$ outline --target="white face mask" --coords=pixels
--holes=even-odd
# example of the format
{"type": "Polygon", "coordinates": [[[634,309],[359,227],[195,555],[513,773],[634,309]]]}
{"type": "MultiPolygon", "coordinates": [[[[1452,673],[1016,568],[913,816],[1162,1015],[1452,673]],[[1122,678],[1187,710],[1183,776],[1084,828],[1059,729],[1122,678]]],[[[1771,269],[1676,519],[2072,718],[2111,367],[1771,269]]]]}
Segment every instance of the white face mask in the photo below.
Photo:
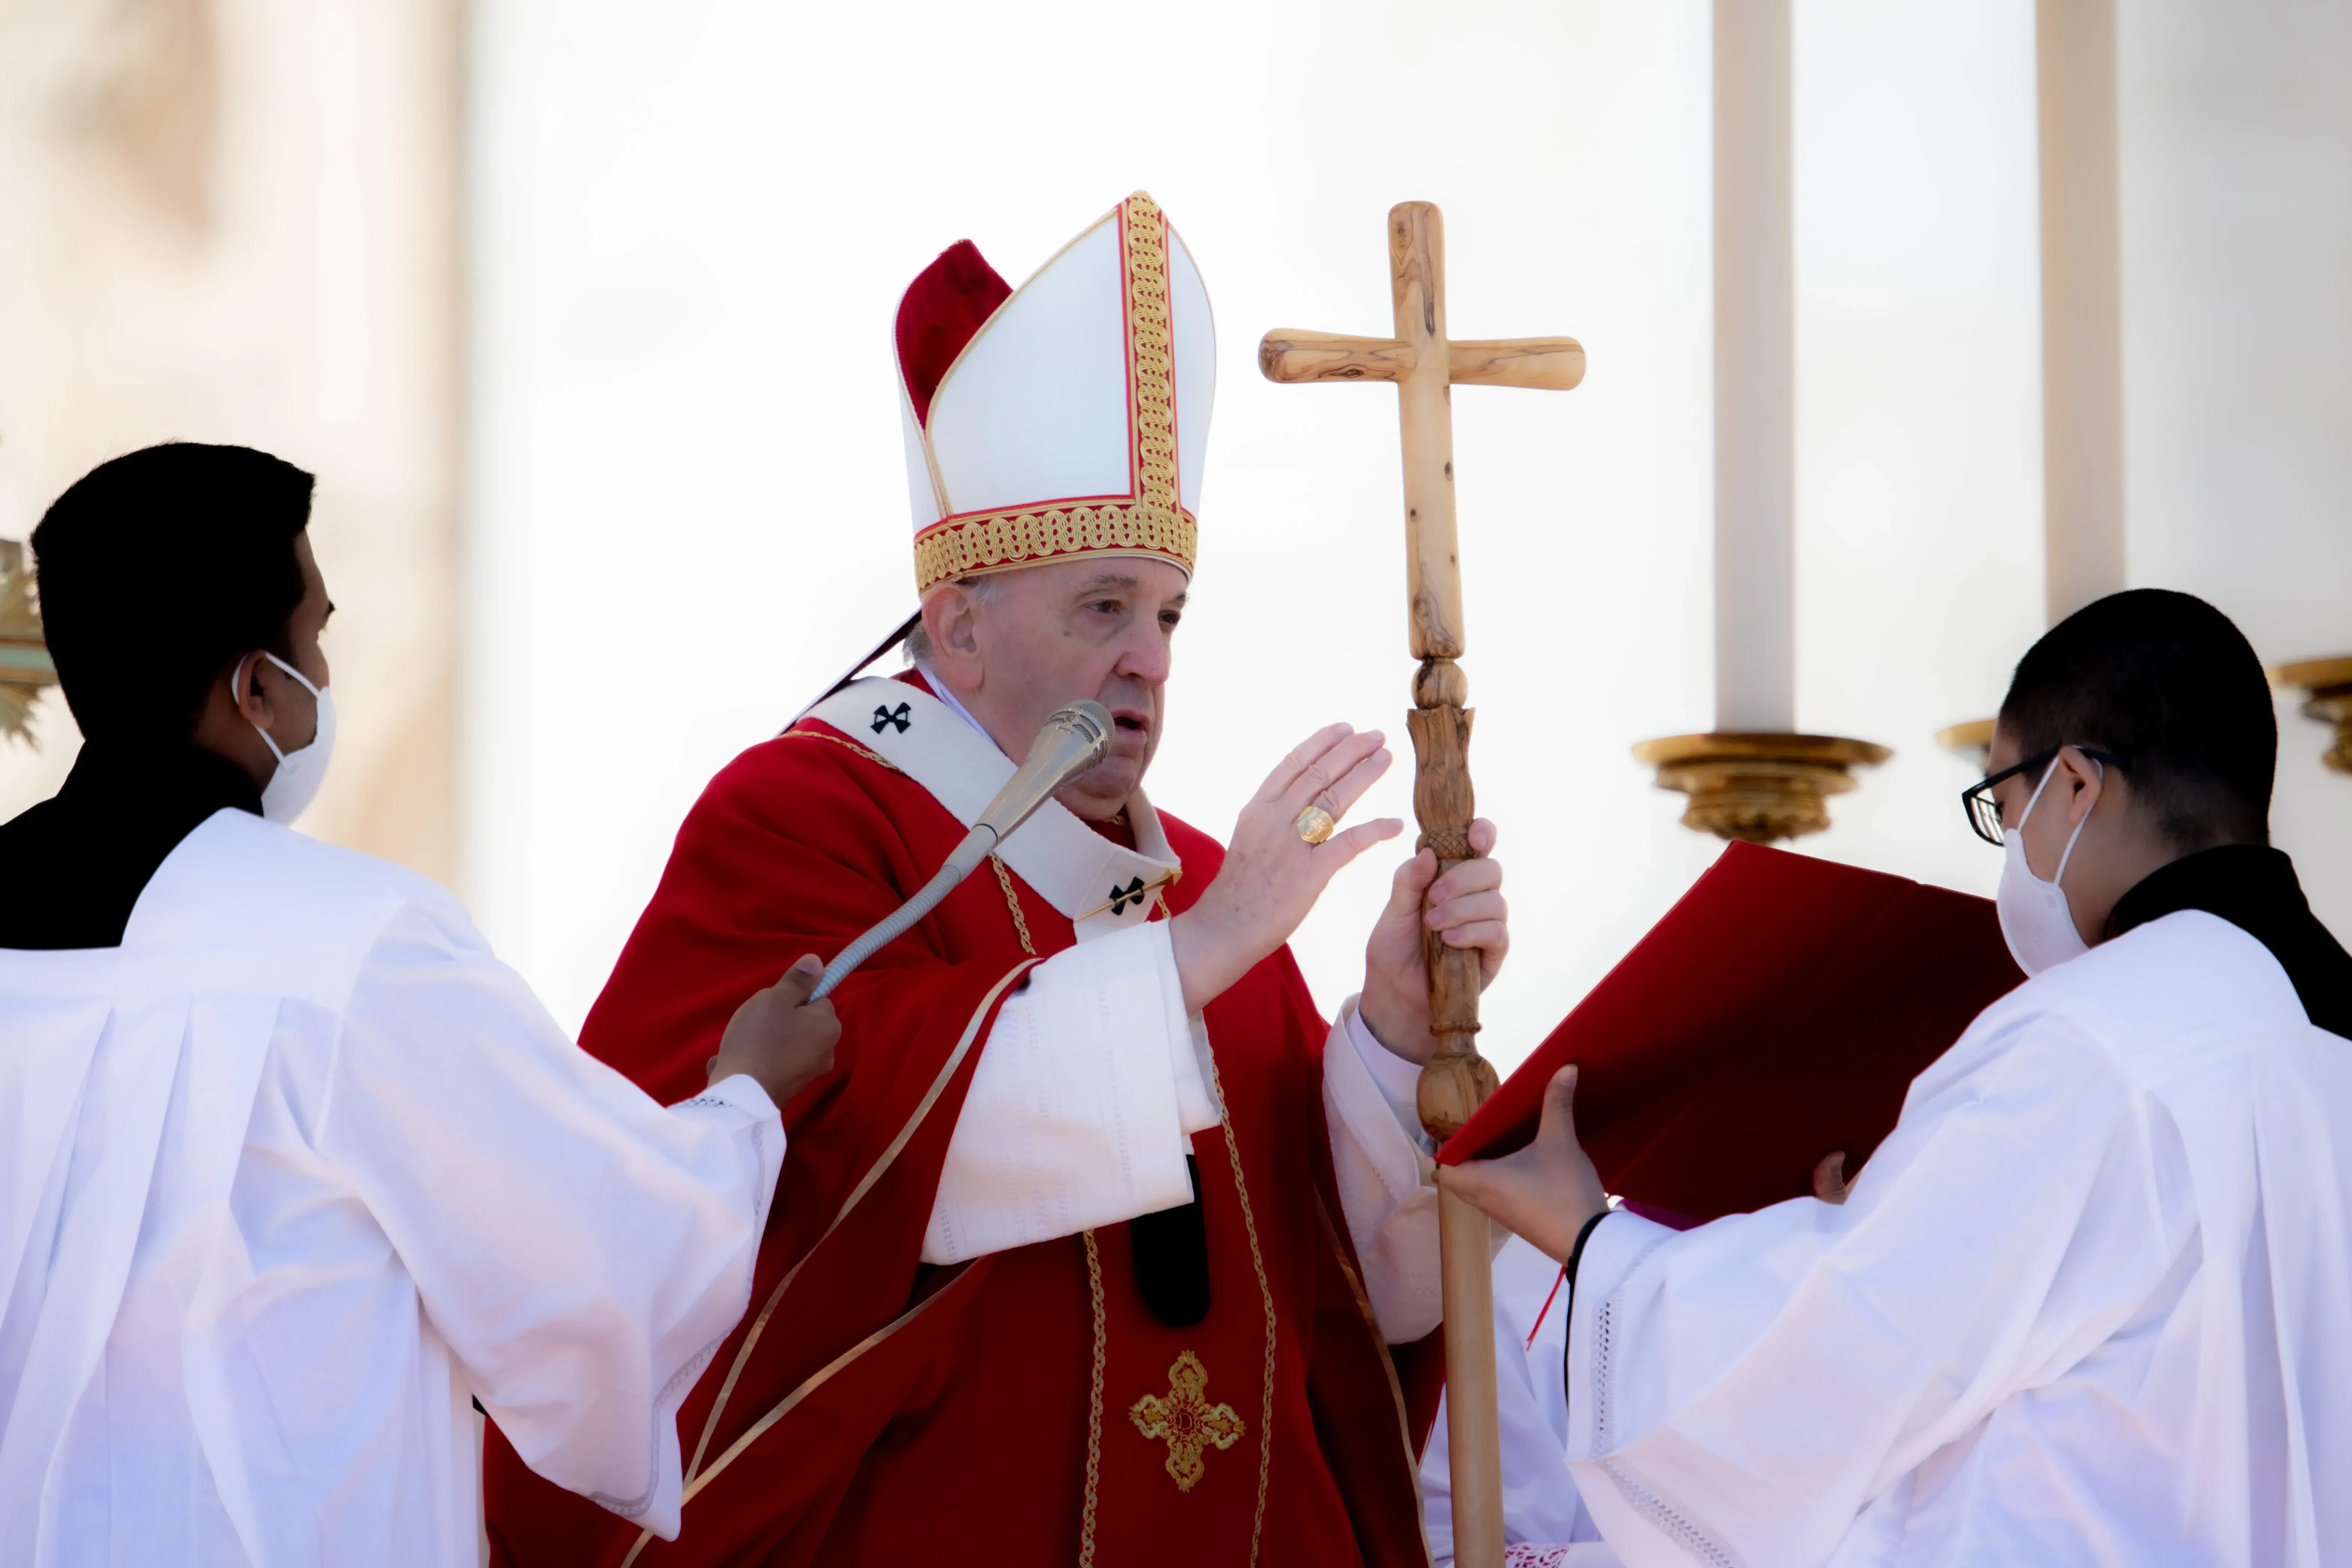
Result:
{"type": "MultiPolygon", "coordinates": [[[[316,731],[311,742],[291,752],[282,751],[267,731],[254,725],[277,760],[277,769],[262,792],[263,816],[268,821],[289,825],[298,820],[318,794],[331,758],[336,728],[331,689],[314,686],[300,671],[288,662],[264,651],[261,655],[311,693],[317,700],[316,731]]],[[[236,679],[241,685],[244,667],[240,664],[236,679]]]]}
{"type": "Polygon", "coordinates": [[[2053,878],[2045,881],[2031,871],[2021,837],[2026,821],[2057,768],[2054,756],[2015,827],[2004,833],[2005,864],[1997,892],[1998,917],[2004,939],[2018,966],[2030,977],[2090,951],[2073,918],[2061,881],[2073,848],[2089,817],[2088,811],[2070,836],[2053,878]]]}

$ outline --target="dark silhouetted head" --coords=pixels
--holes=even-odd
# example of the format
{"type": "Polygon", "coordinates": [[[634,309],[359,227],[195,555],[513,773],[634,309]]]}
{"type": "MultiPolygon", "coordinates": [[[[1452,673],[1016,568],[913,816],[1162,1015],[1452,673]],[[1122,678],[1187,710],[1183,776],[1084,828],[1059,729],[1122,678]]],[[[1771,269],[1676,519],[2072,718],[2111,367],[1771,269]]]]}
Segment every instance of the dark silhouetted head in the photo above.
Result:
{"type": "Polygon", "coordinates": [[[2133,799],[2151,814],[2158,830],[2183,853],[2224,843],[2268,843],[2268,808],[2275,773],[2277,734],[2273,699],[2262,665],[2242,632],[2215,607],[2188,594],[2140,588],[2106,596],[2071,615],[2035,643],[2018,664],[1998,721],[2025,758],[2065,743],[2097,747],[2122,758],[2133,799]]]}
{"type": "Polygon", "coordinates": [[[140,450],[102,464],[68,489],[51,507],[32,536],[41,611],[60,687],[85,737],[181,740],[193,731],[215,679],[239,656],[258,648],[287,655],[288,624],[305,591],[294,545],[308,525],[314,478],[277,458],[245,447],[173,442],[140,450]]]}

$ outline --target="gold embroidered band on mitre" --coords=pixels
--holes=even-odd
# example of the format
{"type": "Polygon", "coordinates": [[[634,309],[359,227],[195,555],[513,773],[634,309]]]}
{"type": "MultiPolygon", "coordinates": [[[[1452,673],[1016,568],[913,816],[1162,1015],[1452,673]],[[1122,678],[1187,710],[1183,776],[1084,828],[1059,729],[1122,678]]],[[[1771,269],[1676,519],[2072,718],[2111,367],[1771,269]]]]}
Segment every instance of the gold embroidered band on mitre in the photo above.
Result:
{"type": "Polygon", "coordinates": [[[1131,419],[1131,468],[1139,500],[1149,508],[1172,512],[1181,510],[1175,420],[1174,364],[1165,217],[1148,195],[1139,191],[1121,205],[1121,238],[1127,311],[1128,360],[1131,419]]]}
{"type": "Polygon", "coordinates": [[[944,581],[1040,563],[1065,555],[1095,552],[1155,555],[1193,571],[1198,531],[1194,516],[1181,505],[1167,231],[1165,216],[1147,194],[1138,191],[1120,205],[1119,219],[1124,286],[1132,496],[1086,502],[1045,504],[949,517],[919,531],[914,541],[919,595],[944,581]]]}
{"type": "Polygon", "coordinates": [[[1143,1437],[1163,1439],[1170,1449],[1164,1466],[1181,1491],[1188,1493],[1205,1473],[1203,1450],[1212,1445],[1221,1451],[1230,1449],[1246,1432],[1246,1425],[1229,1404],[1210,1405],[1205,1396],[1207,1372],[1194,1352],[1187,1349],[1170,1366],[1171,1391],[1166,1396],[1145,1394],[1129,1408],[1129,1417],[1143,1437]]]}
{"type": "Polygon", "coordinates": [[[1022,510],[948,519],[923,531],[914,541],[919,594],[942,582],[1086,552],[1147,554],[1167,559],[1191,573],[1196,554],[1197,526],[1190,512],[1123,500],[1102,504],[1022,510]]]}

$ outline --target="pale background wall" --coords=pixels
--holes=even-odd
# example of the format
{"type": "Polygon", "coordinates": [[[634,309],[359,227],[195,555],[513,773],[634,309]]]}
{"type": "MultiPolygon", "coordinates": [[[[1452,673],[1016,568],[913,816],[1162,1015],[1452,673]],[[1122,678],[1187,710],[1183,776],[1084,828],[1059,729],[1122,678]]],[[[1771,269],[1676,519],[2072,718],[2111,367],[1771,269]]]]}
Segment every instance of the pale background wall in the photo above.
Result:
{"type": "MultiPolygon", "coordinates": [[[[2184,0],[2137,0],[2118,6],[2129,574],[2134,583],[2182,587],[2207,596],[2237,620],[2272,664],[2352,650],[2352,365],[2339,349],[2352,332],[2352,8],[2276,0],[2222,5],[2184,0]]],[[[2318,765],[2326,731],[2284,705],[2273,840],[2295,857],[2316,910],[2341,937],[2352,936],[2352,782],[2318,765]]]]}
{"type": "MultiPolygon", "coordinates": [[[[457,870],[456,728],[460,178],[457,0],[0,0],[0,536],[24,539],[58,492],[100,460],[160,440],[178,438],[262,446],[320,475],[312,538],[339,610],[327,643],[341,727],[334,768],[306,827],[453,879],[457,870]]],[[[63,702],[52,692],[37,710],[40,751],[0,744],[0,816],[54,792],[79,742],[63,702]]]]}
{"type": "MultiPolygon", "coordinates": [[[[1286,745],[1327,717],[1394,725],[1406,701],[1392,395],[1377,388],[1274,388],[1255,374],[1255,338],[1275,324],[1374,332],[1388,318],[1381,215],[1407,196],[1445,207],[1454,329],[1467,335],[1576,332],[1593,369],[1571,395],[1465,390],[1456,426],[1481,804],[1504,825],[1520,948],[1487,1007],[1489,1054],[1514,1061],[1712,858],[1625,752],[1633,741],[1706,727],[1710,711],[1707,6],[1704,4],[1198,5],[1181,16],[1079,5],[790,7],[747,0],[473,0],[462,107],[454,0],[0,0],[0,534],[22,536],[55,491],[100,458],[170,434],[268,445],[322,474],[318,542],[343,609],[331,647],[347,738],[312,828],[457,879],[503,951],[576,1023],[653,884],[677,823],[710,772],[781,722],[911,601],[887,325],[899,289],[940,247],[968,235],[1014,280],[1138,185],[1167,205],[1209,278],[1223,359],[1196,607],[1184,633],[1155,797],[1214,832],[1286,745]],[[467,117],[469,236],[457,252],[457,148],[467,117]]],[[[2032,28],[2028,0],[1798,3],[1800,724],[1897,748],[1806,849],[1989,893],[1999,868],[1952,809],[1969,770],[1932,748],[1935,728],[1988,712],[2042,616],[2032,28]]],[[[2352,648],[2341,323],[2351,294],[2346,24],[2307,5],[2135,0],[2122,37],[2131,577],[2212,595],[2274,660],[2352,648]]],[[[2278,821],[2326,915],[2352,931],[2352,785],[2318,769],[2319,730],[2285,716],[2278,821]]],[[[1343,877],[1298,943],[1327,1004],[1350,990],[1385,864],[1343,877]]],[[[73,738],[52,700],[41,754],[0,749],[0,811],[54,788],[73,738]]],[[[1407,814],[1402,771],[1364,809],[1407,814]]]]}

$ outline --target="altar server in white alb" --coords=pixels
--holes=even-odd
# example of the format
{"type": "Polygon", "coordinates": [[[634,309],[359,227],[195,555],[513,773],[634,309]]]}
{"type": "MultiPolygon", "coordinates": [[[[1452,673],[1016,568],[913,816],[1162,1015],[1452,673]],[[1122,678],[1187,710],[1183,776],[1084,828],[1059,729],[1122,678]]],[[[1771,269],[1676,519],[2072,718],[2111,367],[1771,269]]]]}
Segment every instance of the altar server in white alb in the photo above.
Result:
{"type": "Polygon", "coordinates": [[[1990,775],[1967,796],[1978,831],[2007,854],[1999,906],[2011,951],[2032,979],[1987,1010],[1913,1085],[1897,1125],[1838,1203],[1804,1198],[1679,1233],[1604,1207],[1595,1173],[1573,1140],[1573,1068],[1556,1079],[1538,1141],[1519,1155],[1463,1168],[1458,1190],[1570,1266],[1567,1471],[1626,1564],[2088,1564],[2308,1565],[2352,1563],[2352,962],[2310,912],[2286,857],[2265,846],[2277,739],[2271,696],[2254,653],[2219,611],[2185,595],[2143,589],[2097,601],[2052,630],[2021,659],[1998,721],[1990,775]]]}
{"type": "Polygon", "coordinates": [[[103,464],[58,500],[34,537],[50,647],[85,743],[60,794],[0,827],[0,1561],[13,1565],[471,1565],[478,1553],[473,1399],[541,1472],[665,1535],[678,1528],[681,1481],[674,1410],[740,1313],[784,1148],[778,1106],[830,1063],[836,1025],[803,969],[745,1003],[719,1045],[705,1091],[667,1110],[577,1049],[436,885],[289,830],[317,788],[334,742],[334,705],[318,636],[331,608],[308,540],[310,476],[249,449],[171,444],[103,464]]]}

